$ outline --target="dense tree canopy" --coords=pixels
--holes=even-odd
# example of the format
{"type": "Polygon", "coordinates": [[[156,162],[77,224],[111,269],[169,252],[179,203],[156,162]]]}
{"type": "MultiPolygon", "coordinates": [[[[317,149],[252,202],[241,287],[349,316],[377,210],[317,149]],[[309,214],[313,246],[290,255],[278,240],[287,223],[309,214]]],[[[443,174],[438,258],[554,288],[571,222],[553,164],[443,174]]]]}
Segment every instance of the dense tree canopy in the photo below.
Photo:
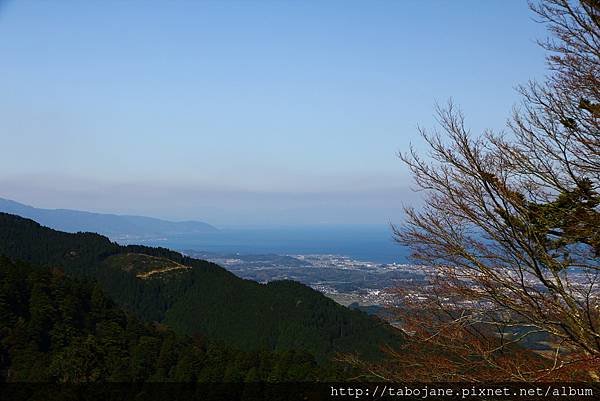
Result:
{"type": "Polygon", "coordinates": [[[123,311],[105,296],[99,286],[67,278],[60,270],[35,268],[0,257],[0,381],[20,382],[24,381],[65,383],[166,381],[189,382],[242,382],[246,381],[289,382],[324,379],[340,379],[340,375],[333,366],[319,367],[311,355],[302,351],[270,352],[266,351],[245,352],[202,339],[180,336],[164,326],[156,324],[144,324],[132,315],[123,311]]]}
{"type": "Polygon", "coordinates": [[[144,321],[157,322],[168,326],[180,335],[201,336],[213,343],[248,351],[267,351],[288,352],[301,350],[310,353],[319,364],[329,361],[339,352],[358,353],[370,359],[383,357],[379,347],[402,342],[400,333],[379,319],[341,306],[323,295],[299,283],[285,281],[263,284],[241,279],[215,264],[190,258],[164,248],[153,248],[141,246],[120,246],[99,235],[88,233],[68,234],[45,228],[32,221],[17,216],[0,213],[0,253],[14,259],[64,271],[67,275],[96,281],[111,299],[144,321]],[[145,275],[149,270],[158,274],[145,275]]]}

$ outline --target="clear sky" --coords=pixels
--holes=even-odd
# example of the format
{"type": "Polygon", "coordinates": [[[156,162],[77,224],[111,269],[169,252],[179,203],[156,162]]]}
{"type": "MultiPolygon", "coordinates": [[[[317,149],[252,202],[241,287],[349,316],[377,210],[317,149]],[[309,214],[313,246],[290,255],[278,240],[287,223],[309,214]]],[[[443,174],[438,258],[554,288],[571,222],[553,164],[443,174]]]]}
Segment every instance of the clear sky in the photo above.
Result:
{"type": "Polygon", "coordinates": [[[0,1],[0,196],[41,207],[60,207],[109,212],[142,214],[173,219],[200,219],[216,225],[356,223],[380,224],[401,219],[401,203],[415,201],[408,172],[395,155],[413,142],[420,146],[416,126],[434,127],[433,104],[452,98],[464,111],[473,130],[502,129],[513,105],[518,101],[514,86],[545,74],[544,54],[534,41],[546,36],[545,28],[534,21],[525,1],[154,1],[0,1]]]}

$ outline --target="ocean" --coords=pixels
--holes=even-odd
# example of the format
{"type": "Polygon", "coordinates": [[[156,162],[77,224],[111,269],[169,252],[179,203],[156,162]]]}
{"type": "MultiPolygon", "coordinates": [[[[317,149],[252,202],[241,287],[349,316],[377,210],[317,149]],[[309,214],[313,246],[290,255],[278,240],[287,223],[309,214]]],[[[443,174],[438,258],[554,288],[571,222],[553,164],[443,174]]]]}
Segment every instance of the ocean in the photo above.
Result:
{"type": "Polygon", "coordinates": [[[333,254],[347,256],[354,259],[382,263],[407,263],[410,251],[393,240],[390,227],[386,225],[380,226],[313,226],[270,228],[246,228],[222,229],[214,233],[172,236],[165,238],[142,241],[145,245],[160,246],[182,251],[189,250],[223,253],[258,254],[270,253],[283,255],[304,254],[333,254]]]}

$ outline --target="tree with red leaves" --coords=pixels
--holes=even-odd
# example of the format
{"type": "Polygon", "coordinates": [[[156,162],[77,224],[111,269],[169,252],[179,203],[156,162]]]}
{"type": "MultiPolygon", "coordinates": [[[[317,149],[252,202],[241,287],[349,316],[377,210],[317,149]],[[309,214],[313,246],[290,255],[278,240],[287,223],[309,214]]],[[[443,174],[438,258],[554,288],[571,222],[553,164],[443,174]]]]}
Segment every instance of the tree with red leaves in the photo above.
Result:
{"type": "Polygon", "coordinates": [[[425,192],[425,205],[420,209],[406,207],[407,222],[393,228],[397,241],[412,248],[415,259],[435,270],[426,288],[419,288],[425,299],[415,303],[405,303],[399,312],[403,328],[408,333],[406,348],[390,351],[395,362],[384,366],[362,365],[380,379],[401,380],[535,381],[544,380],[600,380],[600,196],[598,192],[600,185],[600,2],[596,0],[545,0],[529,6],[541,22],[548,25],[552,38],[540,43],[549,53],[547,59],[551,74],[544,83],[532,82],[519,88],[523,100],[509,121],[510,135],[487,132],[476,137],[466,127],[463,115],[452,103],[437,109],[439,130],[419,130],[431,150],[428,156],[421,156],[414,149],[399,155],[412,171],[418,189],[425,192]],[[531,345],[536,342],[545,344],[545,350],[533,351],[531,345]]]}

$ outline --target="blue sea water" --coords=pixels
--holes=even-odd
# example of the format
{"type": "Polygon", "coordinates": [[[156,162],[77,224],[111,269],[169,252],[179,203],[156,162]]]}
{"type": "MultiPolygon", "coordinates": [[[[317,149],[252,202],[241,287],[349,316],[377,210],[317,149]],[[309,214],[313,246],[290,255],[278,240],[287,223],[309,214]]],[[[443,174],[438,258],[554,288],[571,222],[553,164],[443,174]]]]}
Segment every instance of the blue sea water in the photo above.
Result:
{"type": "Polygon", "coordinates": [[[144,241],[146,245],[161,246],[179,250],[189,250],[225,253],[256,254],[272,253],[277,254],[334,254],[347,256],[355,259],[380,263],[407,263],[410,251],[393,241],[391,230],[389,226],[382,226],[315,226],[271,228],[246,228],[222,229],[213,233],[174,236],[167,238],[144,241]]]}

